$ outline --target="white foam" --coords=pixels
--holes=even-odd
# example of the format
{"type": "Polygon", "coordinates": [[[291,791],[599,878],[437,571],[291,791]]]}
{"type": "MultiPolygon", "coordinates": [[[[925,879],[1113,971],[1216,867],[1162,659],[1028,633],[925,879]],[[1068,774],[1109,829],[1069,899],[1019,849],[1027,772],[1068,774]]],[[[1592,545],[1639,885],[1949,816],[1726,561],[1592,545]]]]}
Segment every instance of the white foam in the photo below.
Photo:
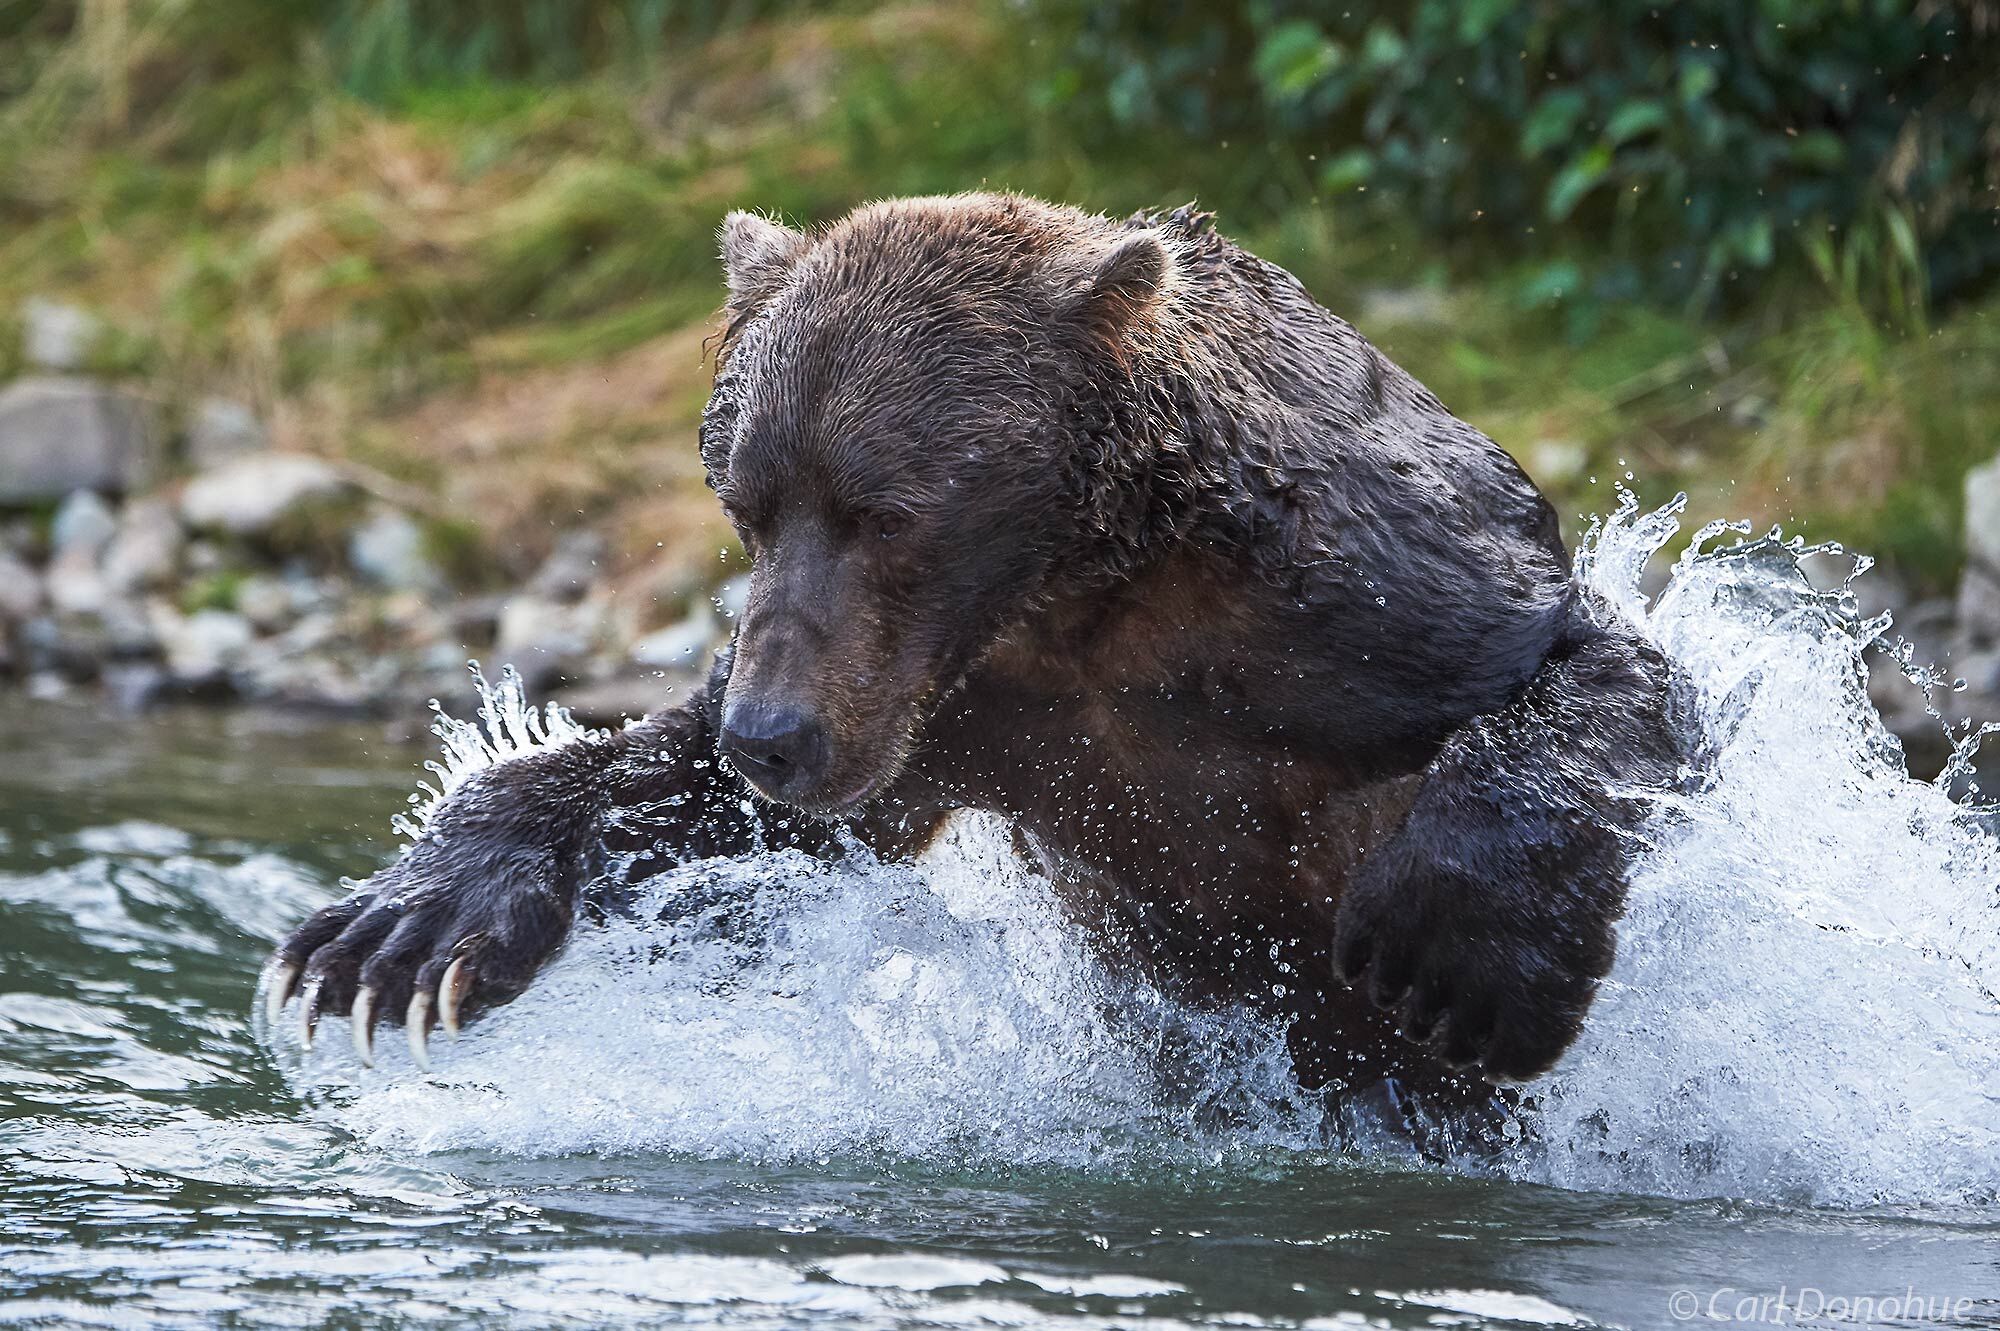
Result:
{"type": "Polygon", "coordinates": [[[1675,533],[1678,506],[1641,518],[1629,499],[1596,536],[1583,566],[1598,586],[1637,619],[1688,675],[1682,720],[1699,738],[1707,760],[1692,792],[1664,810],[1636,867],[1616,964],[1577,1047],[1538,1088],[1534,1144],[1510,1163],[1517,1174],[1562,1186],[1852,1205],[1886,1201],[1981,1201],[2000,1184],[2000,845],[1937,784],[1912,780],[1867,696],[1863,655],[1888,624],[1859,618],[1847,589],[1815,593],[1799,566],[1814,551],[1768,539],[1700,553],[1723,529],[1704,531],[1650,607],[1636,590],[1644,559],[1675,533]]]}
{"type": "MultiPolygon", "coordinates": [[[[1885,1201],[1973,1201],[1993,1196],[2000,1170],[2000,850],[1938,786],[1909,779],[1863,688],[1860,656],[1885,625],[1860,621],[1845,593],[1816,594],[1798,571],[1805,550],[1765,541],[1685,558],[1655,603],[1639,594],[1639,571],[1678,527],[1678,506],[1644,516],[1628,500],[1586,543],[1581,574],[1657,639],[1687,673],[1682,719],[1704,753],[1700,775],[1656,819],[1636,869],[1617,965],[1574,1052],[1532,1091],[1525,1140],[1500,1163],[1512,1176],[1569,1187],[1854,1205],[1885,1201]]],[[[387,1039],[383,1069],[361,1074],[339,1038],[323,1038],[303,1080],[352,1084],[332,1097],[333,1114],[372,1143],[403,1151],[478,1150],[527,1155],[654,1150],[777,1161],[874,1153],[976,1163],[1092,1165],[1163,1156],[1197,1162],[1247,1150],[1320,1151],[1328,1141],[1320,1106],[1289,1080],[1281,1033],[1246,1016],[1189,1012],[1104,973],[994,819],[970,818],[917,866],[827,866],[791,852],[684,867],[650,883],[636,917],[586,929],[525,997],[437,1052],[437,1073],[419,1077],[387,1039]]],[[[528,730],[517,688],[488,695],[488,736],[477,745],[461,730],[445,780],[511,745],[574,737],[558,712],[528,730]]]]}
{"type": "Polygon", "coordinates": [[[441,741],[442,759],[425,763],[436,783],[423,782],[409,800],[410,810],[391,819],[395,831],[413,840],[421,835],[438,806],[470,777],[502,761],[560,747],[601,733],[580,725],[562,706],[551,701],[538,708],[528,704],[521,676],[511,664],[504,667],[498,683],[488,682],[476,661],[469,665],[480,703],[473,722],[449,716],[437,699],[430,702],[435,719],[431,729],[441,741]]]}
{"type": "Polygon", "coordinates": [[[1306,1146],[1317,1138],[1321,1113],[1289,1080],[1281,1031],[1241,1015],[1185,1013],[1144,988],[1111,982],[1050,900],[1046,882],[1019,864],[997,819],[962,818],[920,865],[825,864],[793,851],[683,866],[649,882],[633,916],[584,930],[522,1000],[435,1052],[436,1075],[423,1079],[398,1062],[362,1075],[335,1037],[320,1040],[312,1075],[350,1079],[366,1093],[342,1097],[345,1123],[374,1144],[420,1150],[477,1149],[528,1155],[653,1150],[777,1161],[872,1153],[992,1163],[1102,1164],[1141,1151],[1220,1151],[1256,1145],[1306,1146]],[[1203,1090],[1193,1101],[1166,1092],[1158,1072],[1162,1044],[1203,1090]],[[1201,1123],[1225,1111],[1234,1124],[1226,1139],[1204,1131],[1201,1123]]]}

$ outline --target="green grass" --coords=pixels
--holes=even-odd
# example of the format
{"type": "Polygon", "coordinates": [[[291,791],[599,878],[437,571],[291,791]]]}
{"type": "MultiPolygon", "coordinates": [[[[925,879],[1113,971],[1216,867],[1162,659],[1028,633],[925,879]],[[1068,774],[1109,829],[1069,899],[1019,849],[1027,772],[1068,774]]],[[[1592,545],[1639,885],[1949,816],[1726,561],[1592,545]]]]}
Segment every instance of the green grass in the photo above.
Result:
{"type": "Polygon", "coordinates": [[[1200,198],[1245,244],[1290,268],[1464,415],[1514,450],[1555,494],[1566,519],[1608,507],[1625,472],[1655,501],[1688,488],[1697,513],[1777,521],[1876,552],[1924,590],[1944,590],[1960,561],[1959,484],[2000,438],[2000,335],[1993,302],[1952,311],[1930,328],[1881,328],[1844,289],[1838,255],[1818,283],[1796,280],[1722,323],[1647,306],[1581,302],[1559,267],[1446,266],[1422,244],[1315,193],[1319,167],[1239,144],[1119,140],[1089,121],[1055,70],[1052,46],[1013,3],[900,7],[521,3],[500,28],[479,28],[485,10],[436,0],[322,0],[291,13],[231,2],[169,8],[133,1],[121,45],[47,19],[27,28],[0,88],[0,374],[19,367],[15,312],[30,293],[78,299],[110,322],[97,369],[142,381],[173,410],[213,390],[248,398],[271,416],[282,443],[349,458],[437,497],[454,565],[472,571],[487,547],[512,567],[529,563],[565,520],[603,520],[630,561],[713,558],[727,541],[701,492],[692,439],[704,384],[697,344],[721,292],[712,231],[726,209],[745,205],[816,221],[881,195],[1004,185],[1115,212],[1200,198]],[[461,416],[509,423],[538,402],[573,402],[496,444],[454,430],[461,416]]]}

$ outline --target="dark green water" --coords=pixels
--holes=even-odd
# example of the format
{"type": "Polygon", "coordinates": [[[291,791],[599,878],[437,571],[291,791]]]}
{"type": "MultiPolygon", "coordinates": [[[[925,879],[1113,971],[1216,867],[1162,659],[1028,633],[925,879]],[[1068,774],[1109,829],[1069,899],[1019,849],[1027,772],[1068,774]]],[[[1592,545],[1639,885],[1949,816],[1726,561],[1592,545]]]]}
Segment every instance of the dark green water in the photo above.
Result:
{"type": "Polygon", "coordinates": [[[283,726],[266,717],[201,712],[135,721],[14,700],[0,709],[0,1324],[64,1326],[720,1325],[735,1327],[1698,1325],[2000,1325],[2000,1210],[1960,1205],[1846,1210],[1582,1192],[1281,1148],[1194,1151],[1160,1164],[1011,1166],[991,1153],[971,1166],[898,1159],[892,1149],[846,1163],[772,1165],[632,1151],[533,1158],[492,1150],[399,1151],[352,1136],[339,1101],[303,1099],[250,1029],[251,991],[267,945],[298,917],[391,852],[387,828],[427,751],[382,743],[368,727],[283,726]]]}

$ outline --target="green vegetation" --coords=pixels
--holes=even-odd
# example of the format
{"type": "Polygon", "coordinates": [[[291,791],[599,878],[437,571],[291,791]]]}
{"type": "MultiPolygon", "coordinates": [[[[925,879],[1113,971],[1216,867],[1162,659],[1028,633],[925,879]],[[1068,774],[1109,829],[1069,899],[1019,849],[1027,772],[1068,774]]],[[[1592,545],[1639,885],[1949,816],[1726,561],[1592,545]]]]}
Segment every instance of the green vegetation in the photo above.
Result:
{"type": "Polygon", "coordinates": [[[1903,0],[1367,0],[1334,7],[1277,0],[1235,7],[1120,0],[1079,6],[1077,49],[1108,113],[1120,124],[1275,142],[1320,185],[1481,264],[1497,253],[1539,258],[1544,287],[1607,303],[1645,295],[1708,305],[1759,293],[1771,269],[1810,267],[1886,314],[1921,328],[1927,301],[1971,290],[2000,267],[2000,103],[1990,92],[2000,61],[2000,11],[1987,0],[1914,6],[1903,0]]]}
{"type": "MultiPolygon", "coordinates": [[[[1823,79],[1799,44],[1894,25],[1876,2],[1727,6],[1744,39],[1686,57],[1643,22],[1559,115],[1541,76],[1579,64],[1579,5],[1459,4],[1463,25],[1438,29],[1436,4],[1358,5],[1324,28],[1286,9],[1030,4],[809,6],[764,0],[520,0],[502,7],[432,0],[311,0],[307,3],[1,0],[0,173],[0,374],[18,366],[14,314],[29,293],[74,298],[110,320],[101,368],[143,380],[175,411],[214,391],[255,402],[283,444],[349,460],[420,496],[457,569],[528,566],[566,524],[600,523],[629,566],[710,567],[729,542],[701,486],[692,433],[706,386],[700,346],[720,293],[712,230],[726,208],[750,205],[813,221],[885,194],[1006,185],[1117,212],[1200,197],[1230,232],[1300,277],[1549,483],[1569,516],[1606,507],[1626,471],[1656,500],[1685,485],[1701,512],[1780,520],[1878,552],[1920,585],[1943,588],[1959,560],[1959,479],[2000,440],[2000,307],[1979,283],[1994,258],[1993,173],[1945,115],[1979,62],[1954,60],[1949,78],[1890,64],[1850,97],[1869,133],[1773,150],[1788,99],[1829,94],[1773,83],[1774,113],[1739,91],[1744,68],[1823,79]],[[1879,168],[1881,88],[1919,75],[1941,121],[1893,190],[1879,168]],[[1659,200],[1697,184],[1720,201],[1678,230],[1659,200]],[[1442,165],[1414,147],[1434,125],[1466,134],[1442,165]],[[1637,111],[1626,83],[1657,76],[1672,63],[1655,111],[1637,111]],[[1454,80],[1497,71],[1502,47],[1519,68],[1461,100],[1454,80]],[[1379,59],[1383,31],[1404,42],[1404,73],[1379,59]],[[1777,39],[1755,27],[1782,7],[1799,15],[1777,39]],[[1656,280],[1679,254],[1688,285],[1656,280]]],[[[1992,13],[1953,32],[1993,34],[1992,13]]]]}

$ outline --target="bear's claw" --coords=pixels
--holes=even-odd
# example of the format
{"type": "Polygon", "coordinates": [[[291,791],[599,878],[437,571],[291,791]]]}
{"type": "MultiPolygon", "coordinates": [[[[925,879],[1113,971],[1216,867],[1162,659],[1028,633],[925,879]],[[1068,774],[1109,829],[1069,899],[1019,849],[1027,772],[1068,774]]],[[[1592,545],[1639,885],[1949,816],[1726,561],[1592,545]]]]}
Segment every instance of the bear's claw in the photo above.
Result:
{"type": "Polygon", "coordinates": [[[299,1000],[297,1027],[300,1046],[310,1052],[321,1014],[348,1015],[354,1051],[364,1067],[376,1065],[375,1027],[402,1022],[413,1061],[427,1071],[430,1065],[429,1034],[437,1026],[455,1040],[466,1020],[517,995],[567,932],[569,915],[533,884],[505,893],[459,891],[435,881],[416,886],[400,876],[378,880],[312,916],[282,943],[267,967],[265,1010],[275,1027],[295,994],[299,1000]]]}
{"type": "Polygon", "coordinates": [[[300,995],[299,1029],[302,1048],[309,1053],[312,1049],[317,1020],[322,982],[316,978],[307,982],[300,995]]]}
{"type": "Polygon", "coordinates": [[[373,1040],[374,1012],[374,989],[364,985],[357,992],[353,1001],[350,1017],[352,1041],[357,1055],[364,1066],[372,1068],[374,1064],[373,1040]]]}
{"type": "Polygon", "coordinates": [[[431,1065],[428,1054],[428,1034],[431,1018],[432,996],[430,990],[419,987],[412,995],[405,1017],[406,1040],[413,1060],[421,1070],[429,1072],[431,1065]]]}
{"type": "Polygon", "coordinates": [[[451,1039],[456,1040],[459,1034],[459,1018],[460,1002],[470,986],[471,977],[467,972],[467,959],[461,955],[454,958],[439,981],[437,1005],[440,1024],[451,1039]]]}
{"type": "Polygon", "coordinates": [[[276,958],[269,966],[265,1002],[265,1014],[267,1023],[274,1028],[282,1018],[283,1009],[293,992],[302,970],[298,964],[276,958]]]}

